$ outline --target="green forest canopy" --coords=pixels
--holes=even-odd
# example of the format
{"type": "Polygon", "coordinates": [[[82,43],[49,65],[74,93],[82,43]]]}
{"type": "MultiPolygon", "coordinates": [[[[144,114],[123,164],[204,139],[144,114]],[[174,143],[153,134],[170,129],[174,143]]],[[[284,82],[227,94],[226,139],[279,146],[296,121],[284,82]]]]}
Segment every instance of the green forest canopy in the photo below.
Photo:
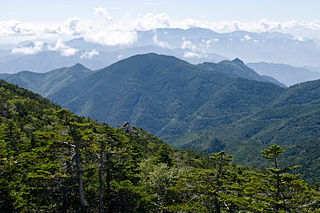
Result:
{"type": "MultiPolygon", "coordinates": [[[[192,151],[180,151],[174,149],[157,138],[141,129],[128,126],[116,129],[83,117],[79,117],[35,94],[0,80],[0,119],[1,123],[0,134],[0,212],[127,212],[250,212],[299,212],[319,210],[319,193],[317,188],[308,185],[297,175],[287,173],[297,167],[282,167],[276,164],[265,170],[252,169],[230,163],[233,157],[224,152],[206,155],[192,151]]],[[[263,152],[266,161],[278,162],[282,151],[281,147],[273,146],[263,152]]]]}

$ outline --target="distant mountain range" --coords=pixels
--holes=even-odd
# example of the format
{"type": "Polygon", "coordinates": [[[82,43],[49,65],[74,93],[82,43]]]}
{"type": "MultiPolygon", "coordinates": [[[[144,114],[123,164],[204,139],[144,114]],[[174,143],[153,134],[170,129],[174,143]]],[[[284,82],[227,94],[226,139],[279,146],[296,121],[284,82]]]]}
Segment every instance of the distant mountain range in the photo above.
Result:
{"type": "Polygon", "coordinates": [[[283,83],[287,86],[291,86],[298,83],[308,81],[320,79],[320,72],[314,71],[310,71],[309,68],[294,67],[289,65],[283,64],[277,64],[262,62],[258,63],[248,63],[247,65],[251,68],[255,70],[258,74],[263,75],[271,76],[279,81],[283,83]]]}
{"type": "Polygon", "coordinates": [[[58,69],[45,73],[37,73],[28,71],[24,71],[14,74],[0,74],[0,78],[12,83],[16,84],[24,88],[42,95],[46,97],[51,94],[60,89],[66,85],[71,83],[84,77],[92,73],[92,71],[80,64],[77,64],[71,67],[66,67],[58,69]]]}
{"type": "Polygon", "coordinates": [[[223,73],[232,78],[241,78],[259,81],[266,82],[271,82],[283,87],[285,87],[285,85],[279,82],[275,79],[270,76],[257,74],[254,70],[251,69],[243,63],[240,59],[237,58],[232,61],[225,60],[218,63],[210,63],[206,62],[198,65],[198,67],[202,68],[203,69],[212,70],[223,73]]]}
{"type": "MultiPolygon", "coordinates": [[[[0,49],[0,73],[14,73],[25,70],[37,72],[47,72],[54,69],[71,66],[77,63],[80,63],[92,70],[100,69],[110,65],[122,59],[138,54],[143,54],[151,52],[155,52],[159,54],[170,55],[180,58],[194,64],[206,62],[217,62],[238,57],[247,62],[253,62],[282,63],[300,67],[305,66],[320,67],[320,48],[317,42],[309,39],[297,38],[289,34],[275,33],[257,33],[241,31],[237,31],[229,33],[218,33],[208,29],[199,28],[181,29],[162,28],[146,31],[138,31],[138,40],[130,46],[107,46],[87,41],[82,38],[73,39],[60,44],[45,43],[41,46],[41,50],[34,49],[36,45],[35,42],[27,41],[19,43],[17,46],[10,49],[0,49]],[[62,52],[69,49],[74,52],[66,54],[62,52]],[[28,55],[21,53],[30,48],[31,52],[26,51],[28,55]]],[[[289,86],[295,83],[310,80],[314,80],[314,75],[310,74],[306,75],[299,73],[294,73],[298,70],[293,70],[293,77],[281,74],[273,67],[271,72],[267,66],[262,73],[258,70],[259,74],[267,72],[271,74],[266,74],[289,86]]],[[[286,71],[280,70],[283,72],[289,72],[288,67],[284,67],[286,71]]]]}
{"type": "MultiPolygon", "coordinates": [[[[182,148],[194,148],[208,152],[217,152],[223,150],[235,155],[235,160],[250,165],[258,165],[262,162],[252,154],[275,143],[285,146],[291,157],[295,155],[301,162],[312,159],[302,158],[299,153],[294,153],[294,148],[304,149],[301,143],[305,142],[308,146],[312,148],[312,140],[320,138],[320,80],[298,84],[288,88],[283,87],[273,79],[261,76],[248,67],[239,59],[217,63],[205,63],[194,65],[175,57],[155,54],[138,55],[122,60],[110,66],[96,71],[92,71],[79,64],[43,74],[39,73],[23,72],[15,74],[0,75],[2,79],[9,81],[44,95],[54,102],[67,108],[79,115],[88,116],[96,120],[109,123],[115,127],[125,121],[143,128],[161,137],[177,147],[182,148]]],[[[305,169],[320,168],[320,164],[313,163],[305,169]]],[[[310,150],[310,156],[320,157],[316,150],[310,150]]]]}
{"type": "Polygon", "coordinates": [[[204,61],[210,61],[205,59],[205,53],[215,53],[230,58],[234,58],[239,57],[245,61],[256,62],[262,61],[276,63],[281,63],[290,64],[296,66],[302,66],[306,65],[315,66],[319,66],[320,63],[318,59],[320,54],[320,47],[316,41],[304,38],[297,38],[289,34],[286,34],[274,32],[259,33],[242,31],[237,31],[229,33],[218,33],[208,29],[198,28],[191,28],[186,30],[180,29],[158,29],[150,31],[140,32],[138,41],[136,45],[145,45],[148,43],[154,43],[155,38],[165,46],[173,48],[183,48],[187,51],[195,53],[199,56],[203,57],[204,61]]]}

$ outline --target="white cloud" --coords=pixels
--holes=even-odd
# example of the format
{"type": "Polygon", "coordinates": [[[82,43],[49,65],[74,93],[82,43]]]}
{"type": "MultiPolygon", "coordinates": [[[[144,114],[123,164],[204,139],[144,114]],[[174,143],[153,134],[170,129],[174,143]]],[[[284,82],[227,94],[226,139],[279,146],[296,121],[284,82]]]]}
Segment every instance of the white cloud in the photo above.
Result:
{"type": "Polygon", "coordinates": [[[206,48],[209,48],[210,46],[210,42],[204,40],[205,44],[204,48],[199,48],[196,46],[192,44],[192,42],[187,40],[183,37],[182,36],[183,43],[182,41],[181,49],[186,50],[186,52],[184,52],[184,58],[202,58],[207,57],[206,48]]]}
{"type": "Polygon", "coordinates": [[[129,45],[133,43],[137,40],[137,33],[134,31],[128,31],[117,29],[105,29],[105,30],[98,31],[100,30],[87,32],[82,36],[86,39],[85,40],[96,43],[109,46],[122,45],[129,45]]]}
{"type": "Polygon", "coordinates": [[[184,52],[184,58],[201,58],[202,56],[196,53],[187,51],[188,52],[184,52]]]}
{"type": "Polygon", "coordinates": [[[301,37],[297,36],[299,37],[294,37],[293,40],[301,41],[302,42],[307,40],[303,37],[301,37]]]}
{"type": "MultiPolygon", "coordinates": [[[[217,32],[230,32],[238,30],[253,32],[280,32],[293,34],[295,38],[302,38],[320,39],[320,21],[291,21],[281,22],[271,21],[264,19],[257,21],[248,22],[232,21],[228,21],[212,22],[189,19],[181,21],[173,21],[166,13],[154,14],[150,13],[133,18],[131,15],[129,20],[115,22],[105,8],[98,7],[93,10],[95,16],[102,17],[102,21],[96,20],[83,20],[76,17],[72,17],[60,24],[45,24],[39,25],[16,20],[0,21],[0,35],[1,39],[0,43],[4,43],[9,41],[13,44],[23,40],[44,41],[55,41],[58,39],[67,40],[78,37],[83,37],[85,40],[106,45],[130,45],[137,41],[137,31],[142,30],[150,30],[158,28],[179,28],[186,29],[192,27],[198,27],[207,28],[217,32]]],[[[154,37],[155,43],[161,46],[167,46],[158,37],[154,37]]],[[[28,52],[30,50],[25,49],[20,51],[28,52]]]]}
{"type": "Polygon", "coordinates": [[[249,34],[246,34],[244,37],[245,40],[251,40],[251,38],[249,34]]]}
{"type": "Polygon", "coordinates": [[[137,32],[133,29],[131,29],[130,24],[126,23],[114,23],[111,16],[108,13],[105,8],[99,7],[94,9],[94,15],[98,16],[102,15],[107,22],[108,23],[96,23],[98,22],[93,23],[89,22],[83,23],[78,27],[77,32],[82,35],[85,40],[91,42],[97,43],[108,46],[114,46],[119,45],[126,46],[130,45],[136,41],[137,41],[137,32]]]}
{"type": "Polygon", "coordinates": [[[158,46],[164,48],[170,48],[170,46],[167,42],[163,41],[159,41],[157,35],[154,35],[153,38],[153,42],[158,46]]]}
{"type": "Polygon", "coordinates": [[[206,44],[206,48],[209,48],[211,44],[212,40],[208,40],[203,42],[206,44]]]}
{"type": "Polygon", "coordinates": [[[250,35],[248,34],[244,35],[243,38],[241,38],[241,41],[247,41],[252,39],[250,35]]]}
{"type": "Polygon", "coordinates": [[[61,50],[61,55],[64,56],[68,57],[69,56],[75,55],[75,53],[79,50],[72,48],[68,48],[61,50]]]}
{"type": "Polygon", "coordinates": [[[183,40],[181,47],[181,49],[185,50],[189,50],[195,52],[195,51],[199,51],[199,47],[198,49],[195,45],[193,45],[191,41],[185,40],[183,40]]]}
{"type": "Polygon", "coordinates": [[[56,43],[55,46],[48,45],[48,50],[54,51],[58,51],[60,52],[62,56],[67,56],[65,57],[75,55],[78,51],[77,49],[70,47],[64,44],[61,40],[60,38],[56,43]]]}
{"type": "Polygon", "coordinates": [[[94,15],[97,16],[102,15],[107,22],[110,23],[111,23],[113,19],[112,18],[109,14],[106,9],[101,7],[96,7],[98,8],[94,8],[94,15]]]}
{"type": "Polygon", "coordinates": [[[262,19],[258,21],[247,22],[233,21],[229,21],[211,22],[188,19],[184,20],[184,21],[172,23],[171,27],[176,27],[180,28],[185,29],[192,27],[196,27],[207,28],[217,32],[231,32],[239,30],[243,31],[256,32],[276,32],[289,33],[297,36],[304,37],[308,37],[314,39],[320,39],[320,21],[317,20],[313,21],[286,21],[284,22],[270,21],[266,19],[262,19]]]}
{"type": "Polygon", "coordinates": [[[130,25],[134,27],[137,30],[149,30],[159,28],[169,28],[171,27],[170,20],[169,16],[167,14],[163,13],[157,14],[155,15],[151,13],[148,13],[147,15],[141,16],[134,20],[130,22],[130,25]]]}
{"type": "Polygon", "coordinates": [[[212,42],[217,42],[221,39],[216,38],[214,38],[210,40],[203,40],[202,44],[203,43],[204,43],[206,48],[209,48],[210,47],[212,42]]]}
{"type": "Polygon", "coordinates": [[[0,37],[5,36],[24,35],[30,35],[35,34],[38,30],[35,26],[29,23],[25,23],[15,20],[11,20],[9,21],[1,21],[0,24],[0,37]]]}
{"type": "Polygon", "coordinates": [[[65,22],[63,26],[59,28],[60,34],[65,34],[70,35],[77,34],[79,26],[78,26],[81,22],[81,20],[80,19],[76,17],[71,17],[73,18],[70,18],[65,22]]]}
{"type": "Polygon", "coordinates": [[[24,47],[19,47],[12,49],[12,54],[20,54],[18,53],[23,54],[30,55],[38,53],[42,51],[43,49],[43,42],[39,42],[41,41],[37,42],[34,42],[32,46],[24,47]]]}
{"type": "Polygon", "coordinates": [[[99,55],[99,52],[95,49],[94,49],[90,51],[86,51],[79,57],[82,58],[86,58],[91,59],[93,56],[98,55],[99,55]]]}

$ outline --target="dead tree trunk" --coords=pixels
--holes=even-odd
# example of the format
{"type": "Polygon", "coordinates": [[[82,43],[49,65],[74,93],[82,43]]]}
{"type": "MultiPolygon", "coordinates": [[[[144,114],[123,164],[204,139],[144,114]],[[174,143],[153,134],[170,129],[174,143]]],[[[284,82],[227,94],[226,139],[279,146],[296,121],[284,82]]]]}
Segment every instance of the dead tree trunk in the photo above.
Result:
{"type": "Polygon", "coordinates": [[[103,165],[104,159],[105,146],[105,142],[103,141],[101,141],[101,146],[99,164],[100,164],[99,167],[99,213],[102,213],[104,208],[103,200],[104,186],[103,169],[104,169],[103,165]]]}
{"type": "Polygon", "coordinates": [[[84,174],[83,173],[81,162],[81,159],[79,146],[79,142],[76,141],[75,144],[75,151],[76,165],[77,169],[78,183],[78,187],[80,199],[80,202],[82,207],[86,207],[86,205],[84,195],[83,177],[84,174]]]}

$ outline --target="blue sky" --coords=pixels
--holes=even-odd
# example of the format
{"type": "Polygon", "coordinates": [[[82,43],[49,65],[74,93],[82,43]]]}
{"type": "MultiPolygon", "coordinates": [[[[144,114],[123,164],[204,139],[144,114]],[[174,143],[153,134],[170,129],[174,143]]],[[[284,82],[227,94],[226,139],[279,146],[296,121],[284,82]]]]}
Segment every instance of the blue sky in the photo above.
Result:
{"type": "Polygon", "coordinates": [[[84,19],[92,19],[92,12],[94,7],[104,7],[113,18],[115,20],[128,19],[136,17],[140,14],[152,13],[156,14],[161,13],[166,13],[171,19],[179,21],[188,18],[204,21],[257,21],[263,19],[278,21],[300,20],[307,21],[320,20],[320,1],[316,0],[227,0],[166,0],[77,0],[7,0],[1,2],[0,13],[0,21],[13,19],[35,23],[58,23],[74,16],[84,19]]]}

